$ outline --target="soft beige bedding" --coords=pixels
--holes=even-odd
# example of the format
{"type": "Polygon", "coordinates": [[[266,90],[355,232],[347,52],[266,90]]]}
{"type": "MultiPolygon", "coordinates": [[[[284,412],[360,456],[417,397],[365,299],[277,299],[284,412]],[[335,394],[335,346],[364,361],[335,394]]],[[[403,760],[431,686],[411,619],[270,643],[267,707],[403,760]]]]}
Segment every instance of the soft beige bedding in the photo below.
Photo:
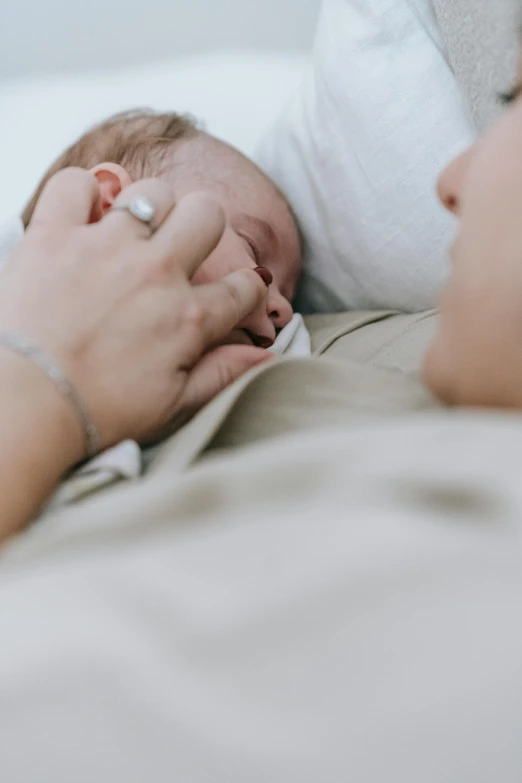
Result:
{"type": "Polygon", "coordinates": [[[363,312],[328,316],[312,316],[306,320],[312,339],[314,358],[276,362],[255,371],[241,380],[212,403],[185,428],[160,450],[157,461],[180,470],[195,462],[209,449],[243,446],[291,433],[315,431],[325,426],[348,427],[354,422],[373,420],[396,415],[401,412],[429,409],[438,405],[420,383],[418,372],[425,345],[435,329],[435,315],[431,313],[416,315],[396,315],[392,313],[363,312]]]}
{"type": "Polygon", "coordinates": [[[311,323],[315,347],[331,345],[324,357],[275,365],[237,384],[162,449],[143,481],[122,485],[44,519],[5,553],[0,574],[0,694],[2,778],[17,783],[40,779],[68,783],[73,768],[75,783],[179,779],[193,783],[316,783],[320,780],[421,783],[519,783],[522,700],[522,493],[520,479],[521,417],[444,411],[424,391],[411,367],[435,321],[431,315],[411,317],[362,314],[311,323]],[[361,332],[353,326],[369,321],[361,332]]]}

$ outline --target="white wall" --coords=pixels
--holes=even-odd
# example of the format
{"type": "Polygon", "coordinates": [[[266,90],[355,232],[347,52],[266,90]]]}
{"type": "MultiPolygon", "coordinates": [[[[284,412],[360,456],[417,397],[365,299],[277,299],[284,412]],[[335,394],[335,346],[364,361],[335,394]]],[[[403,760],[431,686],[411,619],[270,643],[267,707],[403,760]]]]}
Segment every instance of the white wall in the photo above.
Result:
{"type": "Polygon", "coordinates": [[[158,59],[196,51],[232,48],[254,48],[302,51],[310,48],[320,0],[0,0],[0,79],[47,71],[70,71],[158,59]]]}
{"type": "Polygon", "coordinates": [[[252,155],[262,134],[271,126],[303,78],[321,0],[0,0],[0,170],[5,186],[0,189],[0,220],[19,209],[27,200],[48,164],[90,125],[117,111],[134,106],[193,112],[213,133],[252,155]]]}

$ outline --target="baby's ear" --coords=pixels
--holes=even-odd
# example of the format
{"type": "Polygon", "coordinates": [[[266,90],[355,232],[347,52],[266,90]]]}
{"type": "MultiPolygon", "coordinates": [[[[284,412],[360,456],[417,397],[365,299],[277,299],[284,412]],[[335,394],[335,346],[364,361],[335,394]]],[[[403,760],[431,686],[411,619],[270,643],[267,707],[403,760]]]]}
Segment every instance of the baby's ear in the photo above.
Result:
{"type": "Polygon", "coordinates": [[[128,172],[123,167],[118,164],[108,162],[104,162],[93,167],[89,170],[96,178],[98,182],[100,190],[100,198],[96,212],[99,213],[92,216],[91,222],[96,222],[102,218],[111,208],[115,200],[122,190],[129,186],[133,181],[128,172]]]}

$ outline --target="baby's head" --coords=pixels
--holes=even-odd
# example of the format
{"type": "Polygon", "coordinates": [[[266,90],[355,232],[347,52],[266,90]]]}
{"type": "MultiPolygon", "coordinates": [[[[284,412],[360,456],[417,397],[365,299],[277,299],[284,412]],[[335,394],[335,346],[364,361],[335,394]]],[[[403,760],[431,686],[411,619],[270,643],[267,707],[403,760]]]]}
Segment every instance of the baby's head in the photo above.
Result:
{"type": "Polygon", "coordinates": [[[22,216],[26,227],[29,223],[38,197],[48,178],[65,167],[74,166],[92,170],[99,182],[102,198],[102,214],[109,210],[117,195],[132,182],[145,177],[160,177],[172,188],[176,202],[193,191],[206,191],[213,194],[225,210],[227,222],[223,237],[217,248],[202,265],[194,278],[195,283],[215,281],[240,268],[268,267],[273,276],[265,304],[249,316],[231,336],[233,342],[251,342],[268,348],[278,333],[292,318],[291,304],[301,269],[299,235],[289,205],[279,190],[255,164],[234,148],[200,130],[190,118],[174,114],[161,114],[145,111],[135,111],[118,115],[89,131],[63,154],[46,174],[22,216]]]}

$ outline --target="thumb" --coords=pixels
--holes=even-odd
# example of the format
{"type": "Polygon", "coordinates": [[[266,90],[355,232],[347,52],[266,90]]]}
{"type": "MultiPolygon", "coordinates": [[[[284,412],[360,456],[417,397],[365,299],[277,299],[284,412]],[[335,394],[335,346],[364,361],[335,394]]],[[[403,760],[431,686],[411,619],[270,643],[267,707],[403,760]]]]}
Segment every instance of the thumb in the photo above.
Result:
{"type": "Polygon", "coordinates": [[[189,374],[187,380],[179,407],[195,412],[205,405],[218,394],[253,367],[275,358],[271,352],[258,348],[242,345],[225,345],[217,348],[204,356],[192,370],[189,374]]]}

